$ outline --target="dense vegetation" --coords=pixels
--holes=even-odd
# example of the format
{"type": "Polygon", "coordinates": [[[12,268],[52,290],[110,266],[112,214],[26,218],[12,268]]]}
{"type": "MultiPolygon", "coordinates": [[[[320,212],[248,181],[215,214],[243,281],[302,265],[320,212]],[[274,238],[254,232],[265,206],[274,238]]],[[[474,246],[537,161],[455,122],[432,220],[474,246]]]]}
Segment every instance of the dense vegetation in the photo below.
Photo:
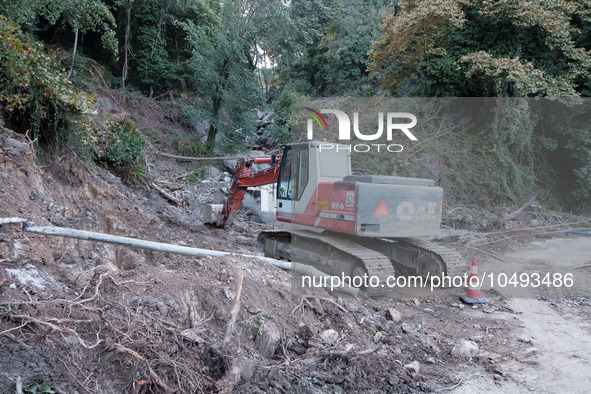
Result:
{"type": "MultiPolygon", "coordinates": [[[[142,94],[148,98],[181,95],[191,103],[182,109],[188,120],[207,122],[206,152],[213,153],[239,147],[255,130],[254,108],[273,108],[277,115],[272,131],[277,138],[285,138],[289,131],[291,98],[312,96],[485,97],[586,97],[591,95],[591,1],[557,0],[231,0],[0,0],[0,62],[0,115],[6,125],[37,140],[40,145],[71,140],[104,165],[137,165],[145,143],[128,121],[99,118],[95,115],[92,95],[85,93],[89,81],[80,78],[86,62],[98,62],[110,77],[95,83],[142,94]]],[[[361,163],[368,168],[379,172],[440,176],[454,199],[487,203],[520,202],[527,194],[542,190],[554,204],[588,210],[591,199],[591,127],[585,124],[589,110],[574,100],[557,102],[549,108],[498,100],[487,116],[489,126],[511,120],[510,127],[483,127],[476,133],[460,128],[422,143],[416,152],[387,163],[361,163]],[[547,127],[563,108],[579,112],[578,117],[563,127],[547,127]],[[424,159],[437,156],[437,161],[424,159]]]]}

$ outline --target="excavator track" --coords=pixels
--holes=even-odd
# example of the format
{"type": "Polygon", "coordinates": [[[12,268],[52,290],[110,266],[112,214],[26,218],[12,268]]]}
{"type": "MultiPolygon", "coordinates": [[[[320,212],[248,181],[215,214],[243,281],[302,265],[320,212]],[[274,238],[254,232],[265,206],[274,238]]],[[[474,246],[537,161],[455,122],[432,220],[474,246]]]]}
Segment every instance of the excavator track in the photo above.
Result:
{"type": "Polygon", "coordinates": [[[379,277],[379,282],[378,286],[370,286],[365,289],[368,295],[373,298],[383,297],[389,294],[391,290],[387,285],[387,281],[388,277],[396,276],[396,272],[389,258],[378,252],[363,246],[357,243],[339,236],[330,234],[301,231],[292,231],[291,233],[295,236],[324,243],[358,260],[357,265],[363,266],[368,276],[379,277]]]}
{"type": "Polygon", "coordinates": [[[368,295],[373,298],[385,297],[391,294],[392,289],[387,286],[388,277],[394,276],[399,272],[403,272],[427,276],[424,269],[428,269],[430,276],[445,274],[452,277],[465,275],[467,265],[459,253],[443,245],[420,238],[388,239],[361,239],[367,246],[361,245],[354,239],[331,233],[324,232],[271,230],[259,233],[259,244],[269,257],[291,259],[292,248],[294,240],[298,246],[296,250],[307,249],[308,259],[302,256],[302,260],[315,260],[317,268],[333,275],[340,275],[336,272],[327,272],[332,270],[325,263],[330,259],[320,256],[310,259],[310,255],[329,248],[333,248],[344,255],[339,259],[345,274],[354,276],[365,272],[370,276],[379,277],[379,285],[364,289],[368,295]],[[281,239],[282,246],[264,247],[266,239],[281,239]],[[322,243],[326,247],[318,249],[318,246],[306,247],[311,243],[322,243]],[[355,271],[350,267],[363,267],[362,271],[355,271]],[[397,255],[392,250],[405,252],[397,255]],[[354,259],[346,261],[348,256],[354,259]]]}
{"type": "MultiPolygon", "coordinates": [[[[404,246],[404,247],[413,248],[430,254],[441,262],[442,268],[441,272],[450,277],[461,276],[466,274],[468,265],[466,263],[460,253],[441,244],[424,239],[418,238],[405,238],[396,240],[404,246]]],[[[421,274],[421,273],[418,269],[416,273],[421,274]]]]}

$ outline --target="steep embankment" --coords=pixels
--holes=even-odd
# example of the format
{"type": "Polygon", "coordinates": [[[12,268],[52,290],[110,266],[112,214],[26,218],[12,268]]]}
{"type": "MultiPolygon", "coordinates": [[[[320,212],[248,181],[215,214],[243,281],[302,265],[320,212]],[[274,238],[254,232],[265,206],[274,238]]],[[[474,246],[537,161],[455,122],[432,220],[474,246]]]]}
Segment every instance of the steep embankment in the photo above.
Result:
{"type": "MultiPolygon", "coordinates": [[[[76,240],[49,237],[21,232],[19,225],[3,225],[0,231],[0,392],[14,392],[17,385],[47,384],[57,392],[270,392],[404,392],[440,390],[469,384],[476,377],[482,377],[479,386],[488,389],[499,387],[526,389],[513,363],[530,362],[531,346],[513,335],[513,313],[500,298],[475,310],[457,303],[460,290],[439,291],[430,299],[398,299],[380,300],[332,298],[329,294],[305,297],[292,291],[290,274],[245,256],[199,259],[76,240]],[[245,276],[236,326],[227,345],[223,343],[241,271],[245,276]]],[[[247,221],[243,210],[232,228],[218,229],[206,227],[197,219],[203,203],[221,198],[225,175],[210,169],[211,178],[201,185],[185,186],[184,196],[190,208],[179,208],[155,192],[142,187],[128,187],[109,172],[85,164],[66,152],[49,165],[38,166],[26,138],[2,127],[0,131],[0,216],[26,218],[40,225],[56,225],[184,245],[230,251],[254,252],[255,233],[268,226],[247,221]]],[[[153,166],[175,170],[174,163],[153,161],[153,166]]]]}

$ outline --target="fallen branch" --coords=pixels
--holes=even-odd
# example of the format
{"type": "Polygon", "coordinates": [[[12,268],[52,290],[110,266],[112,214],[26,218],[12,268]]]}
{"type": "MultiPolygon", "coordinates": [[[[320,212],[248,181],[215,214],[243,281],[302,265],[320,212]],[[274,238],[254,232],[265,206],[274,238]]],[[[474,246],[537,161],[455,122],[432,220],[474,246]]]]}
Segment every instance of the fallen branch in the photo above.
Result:
{"type": "Polygon", "coordinates": [[[18,338],[9,332],[10,331],[18,329],[23,327],[28,323],[25,323],[20,326],[16,327],[12,329],[3,331],[0,335],[2,335],[8,338],[14,342],[21,344],[24,348],[31,349],[32,347],[24,342],[24,341],[18,338]]]}
{"type": "Polygon", "coordinates": [[[225,344],[229,342],[232,331],[235,325],[236,319],[240,309],[240,300],[243,282],[244,276],[244,271],[241,271],[238,275],[236,289],[236,294],[233,305],[231,313],[231,318],[227,326],[226,331],[223,342],[225,344]]]}
{"type": "Polygon", "coordinates": [[[456,388],[462,384],[464,382],[473,377],[479,377],[477,376],[483,377],[483,375],[479,374],[474,374],[464,378],[460,379],[456,384],[450,387],[446,388],[442,388],[442,390],[449,391],[450,391],[456,388]]]}
{"type": "Polygon", "coordinates": [[[224,160],[230,160],[244,158],[244,156],[238,156],[216,157],[192,157],[176,155],[166,153],[157,151],[156,154],[163,156],[178,159],[197,161],[203,161],[224,160]]]}
{"type": "Polygon", "coordinates": [[[157,100],[168,95],[170,95],[171,99],[173,96],[174,91],[175,93],[175,89],[172,89],[167,91],[163,93],[162,93],[154,98],[153,99],[153,100],[157,100]]]}
{"type": "Polygon", "coordinates": [[[156,190],[163,196],[170,201],[171,201],[177,204],[177,206],[181,207],[182,208],[186,208],[188,204],[185,200],[181,199],[180,199],[167,192],[156,184],[157,183],[152,183],[152,187],[156,190]]]}
{"type": "Polygon", "coordinates": [[[460,379],[456,384],[452,386],[447,388],[443,388],[443,390],[450,391],[456,388],[462,384],[465,380],[466,379],[460,379]]]}
{"type": "MultiPolygon", "coordinates": [[[[77,339],[81,346],[88,349],[92,349],[96,347],[104,341],[99,338],[95,344],[87,344],[79,335],[74,329],[67,328],[65,327],[61,327],[47,321],[42,320],[29,315],[17,315],[11,314],[10,316],[13,318],[20,319],[24,321],[28,321],[51,328],[52,330],[61,332],[71,334],[77,339]]],[[[98,333],[96,337],[98,338],[98,333]]]]}
{"type": "MultiPolygon", "coordinates": [[[[348,312],[347,310],[336,302],[328,298],[324,297],[315,296],[311,295],[306,295],[302,297],[305,298],[315,298],[320,300],[324,300],[329,302],[335,305],[341,310],[344,312],[348,312]]],[[[299,309],[299,306],[298,307],[299,309]]],[[[295,313],[295,310],[294,311],[295,313]]]]}
{"type": "Polygon", "coordinates": [[[299,308],[304,306],[304,298],[302,298],[302,299],[298,305],[291,311],[290,315],[293,315],[299,308]]]}
{"type": "Polygon", "coordinates": [[[501,218],[506,221],[511,220],[517,217],[534,202],[537,197],[537,193],[535,193],[526,203],[513,213],[506,215],[505,215],[501,218]]]}
{"type": "Polygon", "coordinates": [[[327,357],[337,357],[349,359],[356,357],[368,355],[376,352],[382,347],[382,343],[379,343],[378,345],[372,348],[361,351],[354,352],[349,350],[341,351],[324,351],[320,353],[320,356],[327,357]]]}
{"type": "Polygon", "coordinates": [[[151,379],[159,386],[167,392],[169,391],[167,386],[150,366],[147,360],[136,352],[116,342],[113,346],[117,352],[130,354],[133,358],[143,363],[148,370],[151,379]]]}

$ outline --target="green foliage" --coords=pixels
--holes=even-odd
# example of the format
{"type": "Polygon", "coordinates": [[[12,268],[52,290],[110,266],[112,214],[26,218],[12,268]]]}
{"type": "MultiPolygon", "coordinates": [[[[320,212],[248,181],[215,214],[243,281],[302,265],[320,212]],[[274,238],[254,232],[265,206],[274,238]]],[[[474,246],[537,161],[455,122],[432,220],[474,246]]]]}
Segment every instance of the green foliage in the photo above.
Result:
{"type": "Polygon", "coordinates": [[[173,138],[173,144],[175,148],[182,156],[193,157],[208,157],[211,155],[203,144],[200,137],[196,135],[190,134],[185,134],[180,136],[173,138]]]}
{"type": "Polygon", "coordinates": [[[274,124],[267,127],[267,130],[272,133],[277,140],[279,145],[282,144],[286,144],[292,142],[291,135],[291,118],[292,104],[293,100],[297,100],[302,98],[302,95],[289,87],[286,87],[279,96],[278,99],[273,102],[273,107],[276,115],[274,124]]]}
{"type": "Polygon", "coordinates": [[[134,17],[133,23],[135,23],[134,47],[138,49],[135,57],[135,68],[141,87],[147,87],[156,88],[157,91],[165,90],[176,77],[177,73],[177,65],[167,48],[166,38],[164,34],[167,22],[167,12],[171,2],[165,2],[158,0],[148,0],[137,3],[133,5],[134,17]]]}
{"type": "Polygon", "coordinates": [[[54,394],[55,392],[48,384],[42,383],[38,383],[34,382],[27,386],[23,391],[28,394],[54,394]]]}
{"type": "Polygon", "coordinates": [[[199,184],[206,178],[207,174],[207,167],[203,166],[200,167],[193,170],[185,177],[185,181],[192,184],[199,184]]]}
{"type": "Polygon", "coordinates": [[[192,49],[191,57],[187,63],[190,74],[188,78],[195,90],[204,100],[210,126],[206,145],[209,151],[213,150],[218,131],[223,130],[228,150],[235,150],[237,146],[241,146],[246,136],[252,135],[255,129],[255,121],[252,110],[261,100],[255,81],[254,72],[255,68],[256,36],[264,22],[268,3],[264,1],[245,2],[233,0],[219,5],[216,11],[216,20],[199,26],[191,21],[182,24],[192,49]],[[227,110],[228,118],[222,121],[221,114],[223,107],[227,110]]]}
{"type": "Polygon", "coordinates": [[[385,19],[380,37],[374,42],[370,55],[370,70],[381,82],[384,89],[393,94],[406,94],[405,83],[411,79],[422,88],[417,92],[422,95],[499,96],[572,96],[581,93],[576,83],[591,70],[591,53],[587,50],[589,41],[583,38],[580,27],[590,22],[586,3],[561,0],[509,1],[481,0],[468,2],[461,0],[402,0],[399,9],[392,9],[385,19]],[[441,82],[449,82],[452,87],[448,92],[441,88],[441,82]],[[456,70],[449,68],[454,62],[456,70]]]}
{"type": "Polygon", "coordinates": [[[290,53],[280,52],[277,59],[280,78],[278,83],[283,86],[287,85],[303,94],[314,96],[346,95],[361,96],[368,96],[376,93],[376,84],[368,75],[366,68],[366,55],[371,43],[379,35],[379,22],[393,2],[386,0],[351,0],[346,2],[338,0],[298,0],[292,2],[289,12],[289,25],[294,27],[285,33],[280,30],[278,34],[284,34],[285,46],[291,49],[290,53]]]}
{"type": "Polygon", "coordinates": [[[83,32],[92,31],[102,33],[101,42],[104,48],[116,55],[118,51],[118,45],[114,30],[116,23],[114,18],[109,9],[102,0],[62,0],[58,1],[48,0],[0,0],[0,13],[4,13],[7,17],[16,21],[23,25],[26,30],[33,31],[44,28],[47,23],[52,26],[59,23],[63,26],[67,26],[72,31],[79,31],[83,32]]]}
{"type": "Polygon", "coordinates": [[[263,313],[255,317],[254,322],[254,326],[257,330],[257,336],[261,336],[263,334],[262,329],[262,327],[267,320],[269,320],[269,316],[267,314],[263,313]]]}
{"type": "Polygon", "coordinates": [[[74,90],[64,74],[57,71],[57,67],[52,58],[45,54],[40,43],[21,31],[16,23],[0,15],[0,108],[2,108],[2,116],[9,126],[24,133],[28,130],[33,139],[38,138],[41,143],[54,143],[59,136],[58,129],[62,133],[75,132],[79,133],[78,138],[84,145],[92,143],[91,125],[90,116],[95,113],[92,96],[84,92],[74,90]]]}
{"type": "Polygon", "coordinates": [[[139,2],[131,0],[113,0],[118,25],[117,38],[122,45],[120,49],[119,66],[124,78],[123,85],[130,84],[149,94],[164,92],[172,88],[185,87],[184,77],[187,72],[187,60],[191,55],[191,50],[183,25],[189,21],[197,25],[210,23],[215,17],[208,1],[204,0],[144,0],[139,2]]]}
{"type": "Polygon", "coordinates": [[[142,157],[146,142],[144,137],[139,133],[134,122],[124,119],[117,119],[109,118],[104,121],[107,131],[102,137],[101,144],[101,148],[98,154],[99,160],[109,164],[117,166],[128,164],[135,164],[142,157]]]}

